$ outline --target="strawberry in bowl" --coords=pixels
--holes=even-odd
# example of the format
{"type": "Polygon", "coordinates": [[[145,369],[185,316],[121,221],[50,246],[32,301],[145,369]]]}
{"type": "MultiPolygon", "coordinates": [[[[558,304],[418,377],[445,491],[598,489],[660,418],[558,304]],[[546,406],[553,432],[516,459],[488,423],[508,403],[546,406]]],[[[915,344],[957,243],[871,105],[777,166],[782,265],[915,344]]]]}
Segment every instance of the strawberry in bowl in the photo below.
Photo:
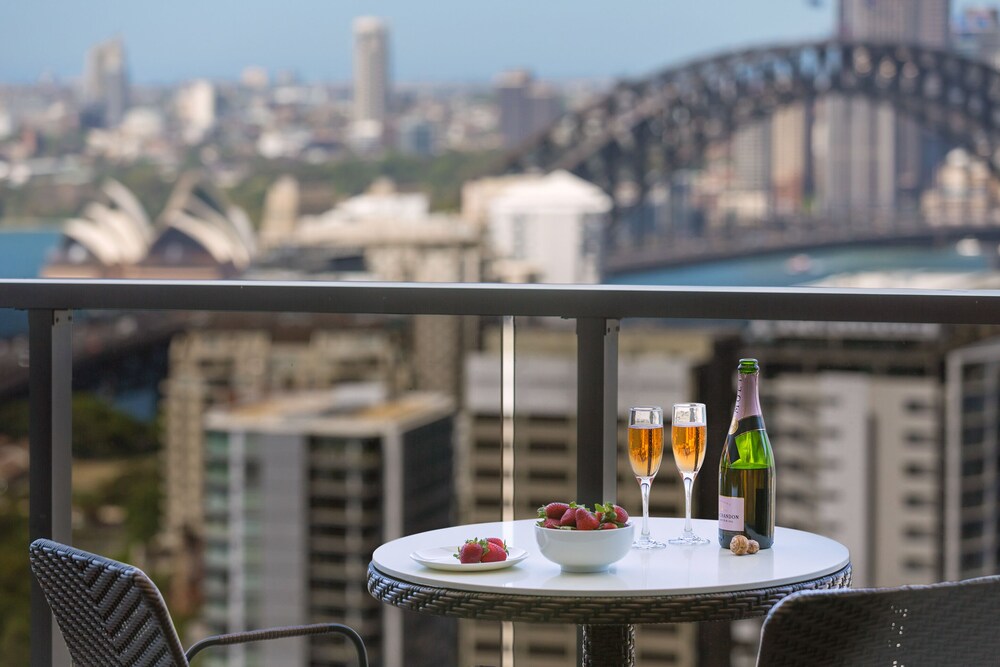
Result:
{"type": "Polygon", "coordinates": [[[619,506],[612,503],[597,504],[592,512],[587,506],[574,503],[553,502],[539,508],[535,532],[536,541],[543,556],[559,565],[564,572],[602,572],[627,554],[632,544],[633,528],[627,512],[619,506]]]}
{"type": "Polygon", "coordinates": [[[579,505],[575,502],[568,503],[558,502],[553,502],[538,508],[538,527],[553,529],[586,530],[606,530],[627,527],[630,517],[626,510],[618,505],[610,503],[598,504],[592,513],[585,505],[579,505]]]}

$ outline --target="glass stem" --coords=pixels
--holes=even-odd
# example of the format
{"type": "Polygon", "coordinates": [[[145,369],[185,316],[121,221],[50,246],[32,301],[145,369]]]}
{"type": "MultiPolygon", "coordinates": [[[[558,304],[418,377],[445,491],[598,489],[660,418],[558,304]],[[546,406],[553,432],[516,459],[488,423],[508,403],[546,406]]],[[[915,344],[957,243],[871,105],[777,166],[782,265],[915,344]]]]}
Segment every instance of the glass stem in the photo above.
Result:
{"type": "Polygon", "coordinates": [[[651,482],[651,478],[640,478],[640,484],[642,499],[642,509],[643,513],[641,533],[641,539],[646,542],[649,538],[648,516],[649,514],[649,495],[651,482]]]}
{"type": "Polygon", "coordinates": [[[683,478],[685,494],[685,516],[684,535],[691,535],[693,531],[691,520],[691,500],[693,481],[694,480],[693,476],[688,475],[684,475],[683,478]]]}

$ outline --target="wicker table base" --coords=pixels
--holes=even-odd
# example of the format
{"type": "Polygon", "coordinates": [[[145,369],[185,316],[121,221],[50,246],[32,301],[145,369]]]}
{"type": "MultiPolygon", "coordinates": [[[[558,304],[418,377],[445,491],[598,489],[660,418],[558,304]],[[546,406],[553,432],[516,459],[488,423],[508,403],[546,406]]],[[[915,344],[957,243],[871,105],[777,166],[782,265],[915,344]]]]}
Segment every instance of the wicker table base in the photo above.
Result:
{"type": "Polygon", "coordinates": [[[630,665],[634,663],[634,624],[644,624],[731,620],[765,615],[779,600],[796,591],[810,589],[847,588],[851,581],[851,568],[849,564],[839,571],[814,579],[786,585],[731,592],[692,595],[612,597],[590,596],[542,596],[475,592],[411,584],[385,574],[372,565],[368,568],[367,587],[373,597],[391,605],[418,612],[468,619],[528,622],[569,623],[583,626],[583,665],[630,665]]]}
{"type": "Polygon", "coordinates": [[[582,630],[582,638],[580,650],[581,659],[580,664],[584,667],[606,667],[614,665],[635,665],[635,632],[634,625],[583,625],[582,630]]]}

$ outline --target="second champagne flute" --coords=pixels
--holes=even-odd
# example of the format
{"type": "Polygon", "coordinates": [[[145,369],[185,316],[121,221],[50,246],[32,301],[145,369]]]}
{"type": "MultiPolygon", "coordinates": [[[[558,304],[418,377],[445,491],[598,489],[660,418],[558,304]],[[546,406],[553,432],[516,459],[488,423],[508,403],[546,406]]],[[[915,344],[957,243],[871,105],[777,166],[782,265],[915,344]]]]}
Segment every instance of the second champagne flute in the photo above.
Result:
{"type": "Polygon", "coordinates": [[[657,473],[662,459],[663,437],[663,424],[662,409],[658,407],[632,407],[629,413],[628,438],[629,458],[633,471],[641,487],[643,516],[640,536],[633,544],[633,548],[644,549],[653,549],[664,548],[666,544],[650,539],[648,524],[648,512],[649,494],[652,480],[657,473]]]}
{"type": "Polygon", "coordinates": [[[693,483],[704,461],[707,435],[706,406],[700,403],[674,404],[672,414],[672,447],[675,463],[683,479],[685,494],[685,522],[682,536],[668,540],[671,544],[690,545],[708,544],[709,540],[696,535],[693,531],[691,520],[691,499],[693,483]]]}

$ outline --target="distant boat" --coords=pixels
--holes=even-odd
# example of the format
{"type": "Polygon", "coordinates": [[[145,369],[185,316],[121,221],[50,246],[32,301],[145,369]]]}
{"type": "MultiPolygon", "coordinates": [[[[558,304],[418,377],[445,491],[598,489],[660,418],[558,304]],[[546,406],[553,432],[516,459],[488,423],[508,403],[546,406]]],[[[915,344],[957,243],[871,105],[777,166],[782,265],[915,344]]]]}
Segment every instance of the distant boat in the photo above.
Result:
{"type": "Polygon", "coordinates": [[[958,254],[964,257],[969,257],[980,256],[982,253],[982,248],[978,239],[970,237],[961,239],[957,242],[955,247],[958,254]]]}
{"type": "Polygon", "coordinates": [[[800,253],[789,258],[785,263],[785,268],[787,273],[794,275],[809,273],[813,270],[814,266],[812,259],[808,254],[800,253]]]}

